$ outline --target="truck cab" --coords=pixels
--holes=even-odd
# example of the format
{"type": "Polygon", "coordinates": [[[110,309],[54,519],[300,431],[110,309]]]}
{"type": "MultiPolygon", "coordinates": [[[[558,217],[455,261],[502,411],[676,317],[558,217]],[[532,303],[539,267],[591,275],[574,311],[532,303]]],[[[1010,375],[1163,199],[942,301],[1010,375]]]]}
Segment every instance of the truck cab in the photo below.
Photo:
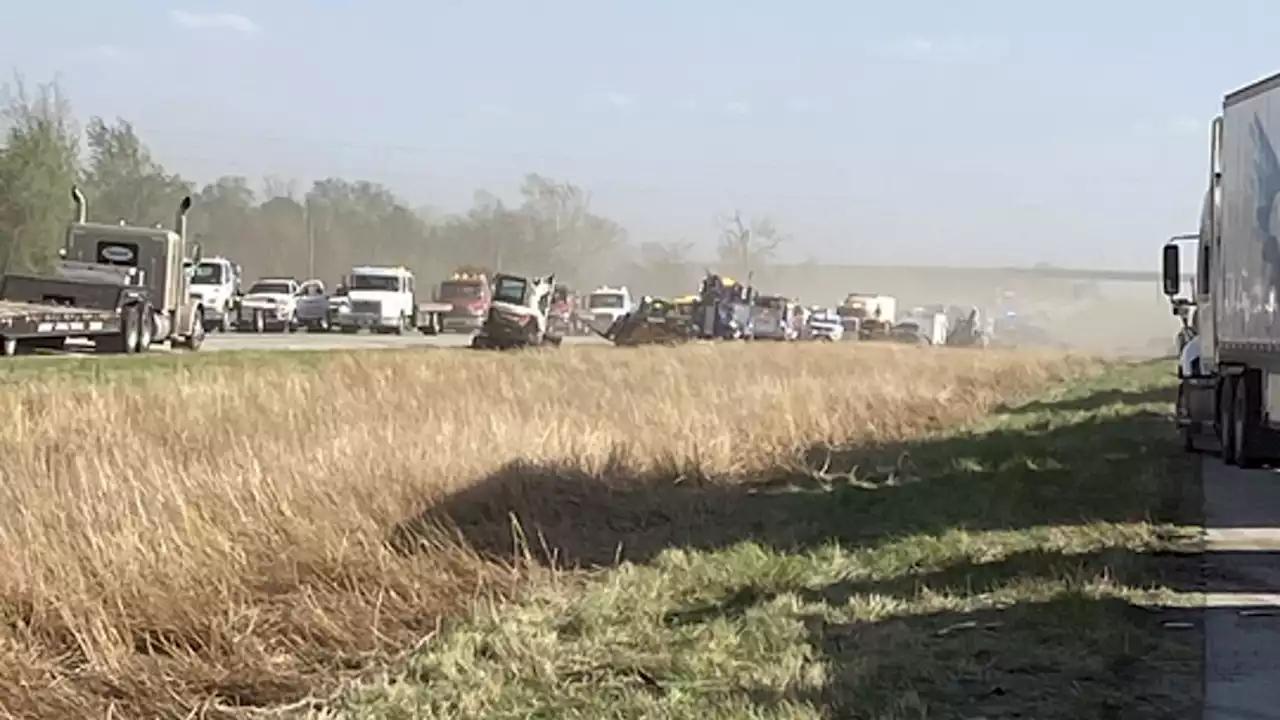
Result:
{"type": "Polygon", "coordinates": [[[241,283],[241,267],[225,257],[204,257],[198,262],[188,259],[183,266],[190,275],[191,295],[199,298],[204,310],[203,319],[206,332],[217,329],[226,332],[233,328],[242,292],[241,283]]]}
{"type": "Polygon", "coordinates": [[[773,295],[755,295],[751,305],[751,329],[753,338],[790,341],[799,338],[800,325],[797,321],[798,317],[797,304],[789,298],[773,295]]]}
{"type": "MultiPolygon", "coordinates": [[[[153,343],[168,340],[196,349],[202,345],[204,337],[203,306],[201,299],[190,292],[190,276],[186,270],[187,256],[187,215],[191,206],[190,197],[183,198],[175,215],[175,228],[133,226],[122,220],[116,224],[87,222],[87,203],[82,193],[74,187],[71,193],[77,207],[77,220],[68,226],[65,245],[55,268],[56,278],[92,284],[98,282],[131,285],[141,290],[138,324],[141,343],[137,349],[144,350],[153,343]]],[[[191,261],[197,264],[201,259],[198,245],[193,244],[191,261]]],[[[74,298],[63,298],[70,304],[78,304],[74,298]]]]}
{"type": "Polygon", "coordinates": [[[618,287],[601,286],[592,292],[587,299],[586,306],[591,315],[593,325],[599,328],[608,328],[619,318],[631,312],[634,307],[633,299],[628,287],[624,286],[618,287]]]}
{"type": "Polygon", "coordinates": [[[342,332],[354,333],[363,328],[378,332],[393,332],[398,334],[417,328],[417,310],[415,298],[415,279],[413,273],[404,267],[358,266],[351,269],[344,282],[348,300],[336,318],[336,323],[342,332]]]}
{"type": "Polygon", "coordinates": [[[492,295],[492,289],[487,275],[481,272],[459,269],[438,286],[435,295],[435,301],[451,306],[443,313],[442,324],[443,330],[453,332],[471,332],[479,329],[485,318],[490,306],[492,295]]]}

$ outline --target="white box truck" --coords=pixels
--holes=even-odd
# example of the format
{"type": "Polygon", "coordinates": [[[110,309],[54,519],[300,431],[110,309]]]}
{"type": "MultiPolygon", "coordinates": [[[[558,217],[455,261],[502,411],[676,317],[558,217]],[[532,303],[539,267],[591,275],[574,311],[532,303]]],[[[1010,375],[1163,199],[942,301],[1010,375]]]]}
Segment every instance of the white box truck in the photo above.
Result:
{"type": "Polygon", "coordinates": [[[1179,374],[1181,378],[1176,416],[1188,451],[1219,446],[1225,464],[1249,467],[1280,456],[1280,300],[1280,80],[1280,73],[1225,95],[1222,112],[1211,124],[1209,179],[1198,234],[1173,238],[1164,246],[1162,268],[1163,291],[1172,300],[1174,313],[1183,317],[1188,330],[1180,336],[1179,374]],[[1180,258],[1181,240],[1196,239],[1195,281],[1189,297],[1184,296],[1180,258]]]}

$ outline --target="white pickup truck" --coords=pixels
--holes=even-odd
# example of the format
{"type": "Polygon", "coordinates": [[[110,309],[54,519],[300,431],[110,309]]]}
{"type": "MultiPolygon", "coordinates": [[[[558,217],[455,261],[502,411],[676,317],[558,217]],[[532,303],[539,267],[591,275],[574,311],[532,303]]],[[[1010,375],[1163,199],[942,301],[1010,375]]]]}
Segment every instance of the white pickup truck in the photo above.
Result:
{"type": "Polygon", "coordinates": [[[293,332],[297,329],[296,314],[296,302],[300,286],[294,278],[265,278],[257,281],[250,287],[241,300],[238,310],[237,329],[242,332],[248,331],[261,333],[270,330],[293,332]]]}
{"type": "Polygon", "coordinates": [[[366,329],[376,332],[401,334],[406,331],[418,330],[426,334],[435,334],[440,331],[444,314],[453,308],[450,303],[417,303],[414,273],[403,267],[359,266],[352,268],[344,283],[347,301],[338,305],[332,322],[341,332],[351,334],[366,329]]]}

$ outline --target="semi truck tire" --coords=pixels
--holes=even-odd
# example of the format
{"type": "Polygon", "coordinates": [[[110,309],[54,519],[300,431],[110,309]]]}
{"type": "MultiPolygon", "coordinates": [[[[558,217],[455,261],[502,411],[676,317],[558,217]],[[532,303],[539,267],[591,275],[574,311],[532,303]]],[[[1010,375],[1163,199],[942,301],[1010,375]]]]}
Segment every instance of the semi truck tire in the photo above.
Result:
{"type": "Polygon", "coordinates": [[[1242,468],[1254,468],[1261,465],[1264,433],[1261,426],[1260,399],[1261,385],[1259,374],[1251,370],[1235,378],[1232,415],[1234,426],[1232,432],[1234,446],[1233,455],[1237,465],[1242,468]]]}
{"type": "Polygon", "coordinates": [[[206,336],[204,326],[204,314],[202,310],[197,307],[191,326],[191,334],[180,340],[182,341],[174,343],[189,351],[198,351],[203,345],[206,336]]]}
{"type": "Polygon", "coordinates": [[[136,351],[139,341],[140,330],[139,326],[140,308],[136,305],[129,305],[121,310],[121,328],[118,333],[99,337],[95,342],[95,352],[102,354],[130,354],[136,351]]]}
{"type": "Polygon", "coordinates": [[[142,305],[139,311],[139,326],[138,341],[134,352],[144,353],[149,351],[154,338],[155,327],[153,310],[147,305],[142,305]]]}
{"type": "Polygon", "coordinates": [[[1236,446],[1234,436],[1235,424],[1233,414],[1235,404],[1234,395],[1236,378],[1232,376],[1222,377],[1218,400],[1218,415],[1217,419],[1219,440],[1221,448],[1220,456],[1223,463],[1229,466],[1234,466],[1238,463],[1235,454],[1236,446]]]}

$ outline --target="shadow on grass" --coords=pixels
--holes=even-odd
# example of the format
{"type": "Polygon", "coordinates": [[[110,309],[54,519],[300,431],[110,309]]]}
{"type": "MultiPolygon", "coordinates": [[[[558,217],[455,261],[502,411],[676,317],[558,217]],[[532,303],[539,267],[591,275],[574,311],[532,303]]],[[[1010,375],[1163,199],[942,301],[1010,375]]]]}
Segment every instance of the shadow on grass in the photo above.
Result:
{"type": "MultiPolygon", "coordinates": [[[[1144,521],[1152,515],[1153,484],[1188,461],[1170,444],[1173,433],[1167,417],[1158,413],[1138,413],[1065,425],[1030,427],[847,450],[832,455],[826,474],[803,472],[784,465],[764,471],[757,479],[705,480],[675,468],[651,475],[635,475],[620,460],[596,475],[571,466],[513,463],[394,529],[393,546],[409,552],[423,527],[452,526],[471,545],[495,558],[511,558],[513,520],[521,528],[533,558],[569,567],[611,564],[619,560],[646,563],[665,548],[715,549],[750,540],[781,550],[797,550],[834,541],[848,547],[874,546],[903,536],[952,530],[1017,530],[1035,526],[1144,521]]],[[[809,453],[813,465],[831,453],[817,447],[809,453]]],[[[1183,503],[1182,498],[1165,498],[1164,503],[1183,503]]]]}
{"type": "Polygon", "coordinates": [[[1099,410],[1110,405],[1140,405],[1149,403],[1172,402],[1168,388],[1150,388],[1145,390],[1113,389],[1098,392],[1079,398],[1073,398],[1056,401],[1037,401],[1015,406],[1002,406],[997,409],[998,413],[1015,414],[1029,414],[1051,412],[1082,412],[1099,410]]]}
{"type": "MultiPolygon", "coordinates": [[[[705,480],[676,469],[643,477],[629,472],[620,461],[595,476],[567,467],[512,464],[397,529],[392,540],[403,551],[411,551],[420,527],[449,525],[476,548],[497,558],[510,559],[512,518],[519,522],[532,557],[565,566],[649,561],[665,548],[714,550],[749,540],[785,552],[836,544],[846,549],[877,546],[912,535],[938,536],[949,531],[1005,531],[1105,523],[1201,524],[1201,494],[1194,460],[1181,452],[1167,414],[1136,407],[1172,401],[1171,389],[1129,391],[1112,387],[1086,398],[1009,410],[1010,422],[988,431],[841,451],[813,448],[808,459],[830,466],[821,475],[779,465],[754,480],[705,480]],[[1124,412],[1103,412],[1113,405],[1128,406],[1124,412]],[[1077,412],[1099,410],[1084,419],[1077,412]]],[[[1199,560],[1185,538],[1169,537],[1166,549],[1143,553],[1119,546],[1073,555],[1050,547],[1013,553],[990,562],[965,562],[881,578],[842,579],[817,587],[730,587],[709,602],[668,611],[664,621],[681,625],[734,622],[782,594],[792,594],[807,607],[827,608],[805,616],[809,646],[821,655],[828,674],[820,695],[751,696],[761,706],[801,703],[823,708],[836,717],[917,717],[1156,718],[1193,716],[1200,704],[1201,610],[1112,597],[1090,586],[1104,577],[1119,586],[1188,592],[1204,589],[1199,560]],[[912,600],[948,596],[951,609],[927,614],[874,613],[880,619],[849,621],[851,601],[912,600]],[[1059,588],[1009,606],[989,600],[1014,586],[1059,588]]]]}

